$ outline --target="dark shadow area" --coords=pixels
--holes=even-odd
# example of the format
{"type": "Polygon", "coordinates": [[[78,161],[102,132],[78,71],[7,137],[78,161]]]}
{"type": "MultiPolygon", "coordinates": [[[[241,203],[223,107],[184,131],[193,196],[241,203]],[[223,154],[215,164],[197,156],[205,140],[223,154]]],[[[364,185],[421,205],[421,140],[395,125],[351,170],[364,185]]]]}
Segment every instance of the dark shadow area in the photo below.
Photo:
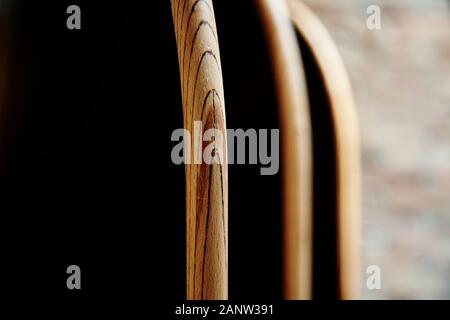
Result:
{"type": "Polygon", "coordinates": [[[177,56],[169,1],[135,1],[117,6],[105,1],[76,1],[82,9],[82,30],[66,29],[66,8],[73,2],[55,1],[16,1],[13,14],[14,31],[12,37],[14,56],[9,82],[11,90],[4,114],[2,142],[2,181],[7,191],[1,210],[8,220],[8,247],[2,263],[7,284],[1,287],[10,296],[66,296],[81,295],[94,299],[100,297],[151,297],[179,299],[184,297],[185,270],[184,265],[184,168],[171,164],[170,155],[172,144],[170,137],[173,130],[182,127],[182,116],[177,56]],[[82,291],[69,291],[66,287],[66,268],[72,264],[80,265],[82,272],[82,291]]]}
{"type": "Polygon", "coordinates": [[[331,113],[330,104],[321,73],[309,47],[297,32],[297,38],[300,44],[305,72],[309,99],[313,138],[313,266],[313,298],[318,300],[327,299],[336,299],[338,294],[337,257],[337,225],[336,172],[335,139],[331,113]]]}
{"type": "MultiPolygon", "coordinates": [[[[274,300],[281,299],[281,169],[275,176],[260,176],[260,165],[230,165],[229,170],[229,228],[230,232],[229,243],[229,261],[230,299],[274,300]]],[[[273,79],[268,52],[260,20],[252,0],[239,1],[217,0],[214,2],[223,69],[227,123],[227,128],[279,129],[273,79]]]]}
{"type": "MultiPolygon", "coordinates": [[[[12,17],[12,56],[8,100],[2,113],[1,158],[1,178],[4,198],[0,209],[7,228],[6,251],[1,251],[2,271],[6,281],[1,290],[10,296],[51,297],[86,297],[92,300],[102,297],[151,297],[169,301],[180,301],[185,295],[185,216],[184,167],[171,164],[170,153],[175,143],[170,140],[172,130],[182,127],[181,95],[176,46],[169,1],[133,1],[114,5],[106,1],[75,1],[82,9],[82,30],[67,30],[66,25],[68,1],[18,1],[14,2],[12,17]],[[72,264],[80,265],[82,272],[82,291],[69,291],[66,287],[66,268],[72,264]]],[[[229,286],[231,299],[277,299],[281,297],[280,212],[280,175],[260,176],[260,165],[235,165],[229,167],[229,286]]],[[[229,128],[278,128],[278,123],[270,65],[253,1],[215,1],[225,85],[227,124],[229,128]]]]}

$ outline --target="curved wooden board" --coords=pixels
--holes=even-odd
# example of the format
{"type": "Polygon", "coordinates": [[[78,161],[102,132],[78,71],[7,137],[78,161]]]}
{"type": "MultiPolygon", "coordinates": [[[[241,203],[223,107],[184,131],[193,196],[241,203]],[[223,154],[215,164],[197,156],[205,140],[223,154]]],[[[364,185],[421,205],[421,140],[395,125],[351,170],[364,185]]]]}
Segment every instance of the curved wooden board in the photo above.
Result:
{"type": "Polygon", "coordinates": [[[294,30],[289,18],[289,13],[284,1],[272,0],[256,0],[257,5],[262,21],[271,57],[279,108],[280,130],[282,149],[281,159],[282,177],[283,219],[283,298],[288,299],[310,299],[312,295],[311,289],[312,269],[312,206],[312,145],[311,128],[307,94],[300,53],[294,30]]]}
{"type": "Polygon", "coordinates": [[[171,0],[172,12],[175,29],[180,72],[184,121],[184,128],[190,132],[192,139],[185,142],[185,149],[188,150],[186,158],[190,159],[192,164],[187,164],[185,169],[186,179],[186,245],[187,299],[228,299],[227,282],[228,213],[227,190],[228,182],[224,98],[220,55],[212,0],[171,0]],[[222,139],[217,139],[213,142],[204,142],[202,147],[200,137],[194,137],[196,127],[199,128],[200,123],[204,133],[208,129],[218,129],[222,134],[222,139]],[[213,144],[213,154],[218,163],[208,164],[203,161],[203,153],[209,144],[213,144]]]}
{"type": "Polygon", "coordinates": [[[338,267],[338,298],[347,299],[354,299],[359,297],[360,252],[359,254],[360,232],[360,152],[358,121],[349,79],[344,65],[336,46],[324,26],[309,8],[300,1],[296,0],[288,0],[292,21],[301,36],[311,51],[319,69],[329,101],[336,148],[337,200],[337,231],[338,237],[337,241],[338,267]]]}

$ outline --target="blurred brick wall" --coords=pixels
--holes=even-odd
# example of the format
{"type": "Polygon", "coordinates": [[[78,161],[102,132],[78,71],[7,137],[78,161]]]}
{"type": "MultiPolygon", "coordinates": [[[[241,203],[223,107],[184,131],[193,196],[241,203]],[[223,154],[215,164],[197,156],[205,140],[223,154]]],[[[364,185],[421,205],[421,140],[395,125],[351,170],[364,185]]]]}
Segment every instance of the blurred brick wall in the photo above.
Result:
{"type": "Polygon", "coordinates": [[[369,291],[362,283],[364,298],[401,299],[450,299],[450,9],[447,0],[383,0],[377,1],[355,0],[305,0],[328,28],[342,55],[351,79],[359,114],[362,138],[363,162],[363,279],[367,278],[364,269],[370,264],[380,265],[382,274],[382,289],[369,291]],[[367,7],[373,4],[380,6],[382,29],[371,31],[366,28],[367,7]]]}

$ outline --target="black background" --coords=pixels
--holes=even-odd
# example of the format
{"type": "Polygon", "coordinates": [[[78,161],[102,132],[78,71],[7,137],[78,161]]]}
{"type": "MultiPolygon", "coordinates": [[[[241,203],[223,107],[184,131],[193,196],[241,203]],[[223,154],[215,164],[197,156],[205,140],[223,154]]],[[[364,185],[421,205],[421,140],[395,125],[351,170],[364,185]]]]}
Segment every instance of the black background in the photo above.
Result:
{"type": "MultiPolygon", "coordinates": [[[[91,300],[106,297],[150,297],[170,301],[181,301],[185,295],[185,240],[184,167],[171,164],[170,153],[175,143],[170,141],[172,130],[183,127],[177,55],[169,1],[130,1],[119,3],[107,1],[32,1],[16,0],[11,8],[9,94],[1,116],[1,178],[4,198],[1,202],[2,224],[8,226],[2,236],[2,266],[6,284],[0,288],[11,296],[51,297],[55,298],[79,296],[91,300]],[[66,267],[72,264],[80,265],[82,274],[82,289],[69,291],[66,286],[66,267]],[[81,6],[82,30],[66,29],[66,9],[71,3],[81,6]]],[[[231,299],[278,300],[281,296],[281,232],[280,173],[274,176],[261,176],[258,165],[230,165],[229,170],[229,294],[231,299]]],[[[214,1],[223,70],[227,128],[279,128],[270,66],[259,20],[252,1],[214,1]]]]}

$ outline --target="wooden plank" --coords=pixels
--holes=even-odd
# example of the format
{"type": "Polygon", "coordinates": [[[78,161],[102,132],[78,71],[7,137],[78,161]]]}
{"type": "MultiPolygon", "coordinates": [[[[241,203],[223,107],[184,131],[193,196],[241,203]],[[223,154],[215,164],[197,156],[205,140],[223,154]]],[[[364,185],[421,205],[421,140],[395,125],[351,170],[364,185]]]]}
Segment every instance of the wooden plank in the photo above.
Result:
{"type": "Polygon", "coordinates": [[[347,299],[354,299],[359,297],[360,277],[360,255],[359,251],[360,237],[360,170],[360,156],[359,133],[357,115],[349,79],[342,60],[336,46],[324,26],[311,10],[299,0],[288,0],[289,7],[293,23],[312,53],[321,75],[329,102],[335,141],[337,185],[337,238],[338,282],[338,298],[347,299]]]}
{"type": "Polygon", "coordinates": [[[271,57],[279,108],[281,144],[282,151],[281,156],[283,212],[283,295],[285,299],[310,299],[312,295],[311,289],[312,269],[312,228],[311,224],[312,206],[312,143],[310,118],[307,94],[300,53],[294,30],[289,18],[289,13],[284,1],[272,0],[256,0],[257,7],[261,17],[271,57]]]}
{"type": "Polygon", "coordinates": [[[212,1],[208,0],[199,1],[193,0],[171,0],[178,52],[184,120],[184,127],[192,134],[192,140],[185,148],[192,150],[190,157],[193,164],[187,164],[185,169],[186,181],[186,217],[187,299],[227,299],[228,293],[227,285],[228,209],[227,188],[228,184],[226,142],[226,130],[223,87],[221,65],[216,27],[212,1]],[[211,129],[221,130],[223,137],[223,144],[216,140],[214,148],[222,151],[214,154],[220,159],[220,164],[195,164],[193,159],[200,159],[205,148],[195,148],[198,142],[194,136],[195,121],[200,121],[204,131],[211,129]]]}

